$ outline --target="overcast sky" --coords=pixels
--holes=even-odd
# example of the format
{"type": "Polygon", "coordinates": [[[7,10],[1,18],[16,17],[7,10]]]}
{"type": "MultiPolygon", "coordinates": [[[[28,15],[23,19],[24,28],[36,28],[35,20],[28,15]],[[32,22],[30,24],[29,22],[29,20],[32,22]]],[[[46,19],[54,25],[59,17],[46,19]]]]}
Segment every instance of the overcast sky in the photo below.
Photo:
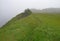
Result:
{"type": "Polygon", "coordinates": [[[60,8],[60,0],[0,0],[0,24],[1,22],[0,26],[1,24],[5,24],[3,23],[5,22],[11,18],[24,10],[24,9],[29,8],[41,9],[48,8],[60,8]]]}

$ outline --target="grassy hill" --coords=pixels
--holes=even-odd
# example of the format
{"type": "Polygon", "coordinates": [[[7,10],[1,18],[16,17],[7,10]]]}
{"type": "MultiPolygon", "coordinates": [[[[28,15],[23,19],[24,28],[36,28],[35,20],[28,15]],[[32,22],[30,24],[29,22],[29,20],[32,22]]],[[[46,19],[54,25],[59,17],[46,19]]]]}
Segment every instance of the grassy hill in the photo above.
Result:
{"type": "Polygon", "coordinates": [[[23,15],[20,14],[18,15],[11,20],[5,25],[1,28],[0,29],[0,41],[60,41],[60,14],[52,14],[42,13],[38,13],[34,14],[36,13],[31,13],[30,15],[22,18],[19,17],[23,15]]]}

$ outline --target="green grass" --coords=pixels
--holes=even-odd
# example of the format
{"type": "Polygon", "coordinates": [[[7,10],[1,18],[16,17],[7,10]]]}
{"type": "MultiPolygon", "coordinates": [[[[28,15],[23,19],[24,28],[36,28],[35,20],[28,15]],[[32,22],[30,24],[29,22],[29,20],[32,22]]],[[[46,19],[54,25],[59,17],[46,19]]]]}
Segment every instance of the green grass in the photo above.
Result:
{"type": "Polygon", "coordinates": [[[20,19],[19,20],[17,16],[14,18],[1,28],[0,29],[0,41],[60,41],[60,14],[46,14],[48,13],[44,14],[34,14],[34,13],[24,18],[20,19]]]}

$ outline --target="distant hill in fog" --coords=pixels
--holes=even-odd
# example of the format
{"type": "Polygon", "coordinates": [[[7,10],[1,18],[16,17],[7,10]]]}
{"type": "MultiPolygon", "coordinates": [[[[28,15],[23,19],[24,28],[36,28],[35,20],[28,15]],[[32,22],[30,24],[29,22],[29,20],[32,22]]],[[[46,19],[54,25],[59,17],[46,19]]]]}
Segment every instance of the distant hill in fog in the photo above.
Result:
{"type": "Polygon", "coordinates": [[[31,9],[32,12],[37,13],[60,13],[60,8],[48,8],[40,10],[36,9],[31,9]]]}

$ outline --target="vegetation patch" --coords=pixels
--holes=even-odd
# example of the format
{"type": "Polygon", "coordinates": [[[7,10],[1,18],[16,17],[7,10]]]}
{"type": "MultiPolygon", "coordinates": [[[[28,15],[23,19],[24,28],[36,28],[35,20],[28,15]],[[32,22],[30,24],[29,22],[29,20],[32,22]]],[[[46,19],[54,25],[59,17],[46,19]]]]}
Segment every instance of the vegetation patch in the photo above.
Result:
{"type": "Polygon", "coordinates": [[[52,14],[42,13],[38,13],[34,14],[36,13],[32,13],[29,11],[30,12],[25,11],[25,13],[18,15],[11,20],[5,25],[1,28],[0,29],[0,41],[60,41],[60,14],[52,14]],[[29,16],[26,15],[26,17],[21,18],[22,14],[24,17],[26,12],[27,15],[27,12],[29,16]],[[19,19],[20,18],[22,19],[19,19]]]}

